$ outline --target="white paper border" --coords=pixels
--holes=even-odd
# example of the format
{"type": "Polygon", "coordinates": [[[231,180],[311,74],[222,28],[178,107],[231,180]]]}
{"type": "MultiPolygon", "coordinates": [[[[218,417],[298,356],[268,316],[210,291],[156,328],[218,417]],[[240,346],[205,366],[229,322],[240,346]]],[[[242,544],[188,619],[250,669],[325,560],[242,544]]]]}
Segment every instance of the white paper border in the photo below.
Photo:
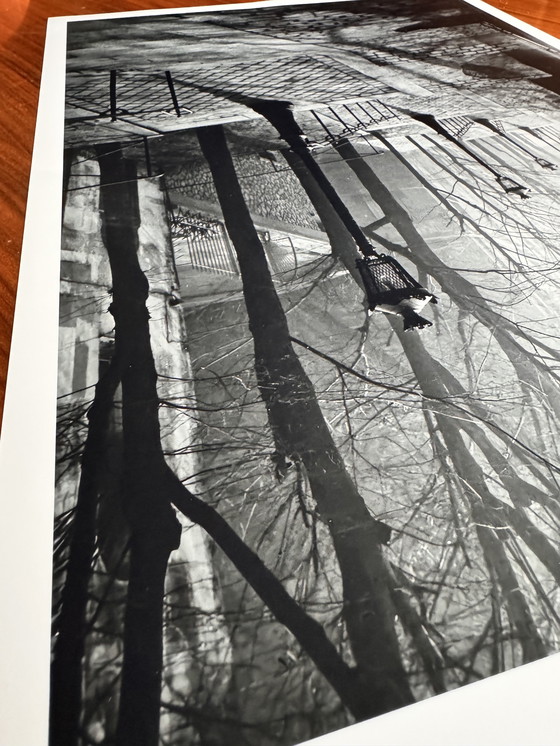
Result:
{"type": "Polygon", "coordinates": [[[0,453],[0,585],[3,601],[0,617],[0,743],[4,746],[42,746],[47,743],[52,548],[57,360],[57,340],[61,229],[60,224],[60,200],[62,177],[66,35],[66,24],[54,23],[46,42],[31,174],[6,394],[0,453]]]}
{"type": "MultiPolygon", "coordinates": [[[[48,739],[48,697],[55,433],[60,236],[60,198],[62,179],[65,69],[67,24],[81,21],[190,13],[216,12],[286,5],[290,2],[262,2],[52,18],[48,25],[19,282],[0,451],[0,582],[4,601],[0,619],[0,742],[4,746],[46,746],[48,739]]],[[[560,654],[397,711],[311,741],[316,746],[560,746],[560,713],[557,694],[560,675],[560,654]]],[[[559,50],[560,41],[478,0],[467,0],[471,5],[559,50]]]]}

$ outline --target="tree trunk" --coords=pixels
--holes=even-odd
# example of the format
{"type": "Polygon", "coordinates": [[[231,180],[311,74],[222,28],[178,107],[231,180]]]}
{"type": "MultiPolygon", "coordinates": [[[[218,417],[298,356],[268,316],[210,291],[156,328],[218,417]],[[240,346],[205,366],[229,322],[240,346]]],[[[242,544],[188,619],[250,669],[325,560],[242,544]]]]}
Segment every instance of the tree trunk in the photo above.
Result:
{"type": "Polygon", "coordinates": [[[130,547],[130,576],[128,584],[127,603],[124,621],[124,650],[116,741],[121,746],[140,744],[144,746],[156,746],[160,743],[159,738],[163,644],[162,636],[163,624],[163,604],[167,566],[170,553],[177,545],[176,534],[174,547],[169,540],[164,542],[155,525],[150,533],[133,530],[130,547]]]}
{"type": "Polygon", "coordinates": [[[161,476],[165,467],[160,438],[155,367],[151,350],[146,303],[150,289],[137,259],[139,216],[136,172],[132,163],[124,159],[120,150],[113,145],[98,147],[101,181],[102,230],[111,268],[113,284],[113,301],[110,308],[115,320],[115,354],[125,361],[122,378],[124,454],[123,501],[125,514],[131,529],[130,567],[124,628],[123,657],[117,738],[119,746],[156,746],[159,742],[162,654],[162,613],[165,577],[169,555],[179,544],[181,527],[162,489],[161,476]]]}
{"type": "Polygon", "coordinates": [[[355,242],[343,222],[338,216],[325,196],[314,177],[300,157],[291,150],[283,150],[282,154],[306,192],[319,217],[331,244],[333,256],[339,259],[361,289],[365,292],[362,278],[356,264],[356,260],[360,258],[355,242]]]}
{"type": "MultiPolygon", "coordinates": [[[[483,470],[465,444],[460,432],[462,428],[472,437],[473,433],[467,420],[460,421],[458,425],[456,420],[443,402],[434,406],[434,412],[439,424],[440,430],[448,446],[450,459],[456,460],[457,469],[464,481],[483,502],[489,520],[496,526],[506,526],[518,535],[540,560],[556,581],[560,585],[560,555],[543,532],[530,521],[522,506],[516,498],[518,486],[513,477],[505,480],[504,486],[510,490],[513,507],[497,498],[488,487],[483,470]]],[[[412,337],[397,330],[400,341],[424,394],[434,399],[439,398],[443,400],[448,392],[439,376],[431,358],[418,337],[412,337]]],[[[485,440],[479,441],[476,437],[472,439],[485,453],[485,440]]]]}
{"type": "Polygon", "coordinates": [[[444,693],[447,689],[444,676],[445,661],[440,650],[428,632],[426,620],[418,613],[411,601],[412,591],[408,589],[409,584],[403,572],[391,565],[391,575],[392,585],[391,592],[396,611],[405,630],[413,642],[423,664],[426,675],[435,694],[444,693]]]}
{"type": "Polygon", "coordinates": [[[61,607],[56,627],[56,638],[51,669],[50,716],[50,746],[77,746],[82,702],[82,662],[85,648],[88,593],[96,541],[96,526],[100,473],[103,467],[107,445],[106,440],[115,393],[120,381],[122,362],[115,359],[103,377],[96,386],[94,400],[88,412],[88,429],[81,465],[81,473],[77,499],[74,511],[66,575],[61,598],[61,607]]]}
{"type": "Polygon", "coordinates": [[[278,132],[281,137],[299,157],[315,180],[320,190],[350,234],[363,254],[368,256],[373,254],[371,246],[365,234],[357,223],[349,210],[325,174],[308,149],[304,136],[297,123],[290,108],[289,102],[251,98],[247,98],[244,103],[267,119],[278,132]]]}
{"type": "MultiPolygon", "coordinates": [[[[539,347],[528,334],[513,323],[490,308],[488,303],[475,286],[454,270],[446,266],[430,248],[413,223],[408,213],[398,202],[369,166],[359,155],[355,148],[346,139],[336,147],[340,153],[407,244],[408,250],[399,252],[415,263],[418,269],[434,276],[458,307],[470,313],[487,328],[496,340],[514,368],[521,384],[527,384],[532,395],[543,400],[556,416],[560,416],[560,380],[555,372],[549,368],[532,352],[524,348],[522,341],[539,347]]],[[[554,500],[542,500],[547,502],[552,510],[558,512],[554,500]]],[[[391,148],[405,166],[407,161],[391,148]]],[[[544,353],[550,353],[549,348],[539,343],[544,353]]],[[[516,444],[512,442],[512,448],[516,449],[516,444]]],[[[387,141],[382,141],[389,147],[387,141]]]]}
{"type": "MultiPolygon", "coordinates": [[[[558,352],[534,339],[508,319],[490,308],[488,301],[482,296],[477,287],[439,259],[413,225],[407,213],[389,193],[385,194],[380,181],[361,157],[360,173],[365,174],[367,169],[367,183],[362,181],[374,199],[389,217],[411,250],[403,254],[416,264],[417,268],[425,271],[435,278],[457,306],[469,312],[491,332],[514,368],[521,382],[526,382],[534,395],[543,394],[555,417],[560,417],[560,379],[557,373],[549,369],[533,351],[525,348],[523,342],[540,351],[558,360],[558,352]]],[[[389,147],[395,156],[442,202],[441,196],[386,140],[382,139],[383,143],[389,147]]],[[[356,162],[354,147],[348,144],[341,153],[353,169],[356,162]]],[[[462,216],[474,226],[476,222],[462,216]]]]}
{"type": "Polygon", "coordinates": [[[487,565],[494,573],[501,590],[511,624],[515,631],[522,649],[523,663],[539,660],[547,655],[547,650],[539,634],[528,605],[507,555],[503,543],[496,535],[495,531],[483,524],[485,517],[483,513],[477,516],[477,509],[475,509],[473,517],[478,520],[477,533],[487,565]]]}
{"type": "Polygon", "coordinates": [[[344,613],[353,652],[363,684],[371,694],[371,715],[379,714],[411,702],[412,697],[401,659],[394,623],[394,609],[390,595],[390,583],[382,546],[389,538],[389,531],[384,525],[372,518],[347,471],[325,422],[310,381],[292,347],[285,315],[273,285],[266,259],[241,191],[222,127],[214,126],[198,129],[200,144],[211,169],[228,232],[235,247],[242,275],[244,294],[255,351],[255,365],[258,383],[277,445],[286,456],[297,455],[305,465],[313,495],[322,518],[329,526],[343,581],[344,613]]]}
{"type": "Polygon", "coordinates": [[[221,548],[280,622],[285,625],[329,682],[357,720],[371,715],[371,695],[360,683],[356,674],[342,659],[319,623],[307,615],[289,595],[278,580],[236,534],[219,514],[188,491],[166,465],[161,446],[158,416],[157,375],[151,350],[146,303],[148,284],[138,264],[137,249],[138,209],[133,191],[136,187],[130,165],[122,161],[113,145],[99,149],[104,187],[104,236],[111,263],[114,301],[111,307],[116,327],[116,353],[126,369],[122,375],[125,478],[125,508],[131,527],[130,575],[125,623],[125,645],[117,738],[119,746],[131,744],[154,744],[158,742],[161,668],[162,603],[167,560],[170,549],[177,545],[178,531],[170,501],[191,520],[202,526],[221,548]]]}
{"type": "Polygon", "coordinates": [[[436,373],[450,397],[460,397],[468,401],[469,407],[474,415],[473,421],[462,417],[457,423],[479,447],[483,452],[504,486],[509,492],[514,505],[526,506],[535,501],[552,511],[558,520],[560,517],[560,505],[552,495],[556,493],[556,487],[548,474],[543,474],[525,452],[503,432],[492,430],[493,434],[519,459],[548,490],[548,492],[529,483],[517,473],[514,465],[492,442],[479,423],[492,423],[493,415],[482,402],[469,395],[467,391],[453,374],[425,350],[424,354],[429,357],[436,373]]]}
{"type": "MultiPolygon", "coordinates": [[[[560,568],[558,555],[550,543],[528,520],[522,509],[512,508],[496,498],[488,487],[483,470],[469,451],[453,418],[448,416],[445,403],[433,403],[433,413],[455,471],[464,487],[463,493],[469,505],[486,561],[494,572],[501,589],[511,623],[518,634],[525,662],[546,656],[546,650],[505,550],[496,533],[505,541],[509,538],[512,529],[517,530],[521,537],[545,564],[556,579],[560,568]]],[[[432,367],[420,339],[416,336],[407,335],[393,324],[414,373],[424,394],[434,399],[446,393],[432,367]]]]}
{"type": "Polygon", "coordinates": [[[278,621],[288,629],[311,660],[337,693],[343,703],[358,721],[371,716],[371,695],[361,684],[355,669],[351,669],[343,660],[321,625],[306,613],[289,595],[282,584],[235,532],[227,522],[210,506],[195,496],[169,471],[167,477],[168,493],[173,504],[188,518],[202,527],[231,561],[246,581],[267,606],[278,621]]]}

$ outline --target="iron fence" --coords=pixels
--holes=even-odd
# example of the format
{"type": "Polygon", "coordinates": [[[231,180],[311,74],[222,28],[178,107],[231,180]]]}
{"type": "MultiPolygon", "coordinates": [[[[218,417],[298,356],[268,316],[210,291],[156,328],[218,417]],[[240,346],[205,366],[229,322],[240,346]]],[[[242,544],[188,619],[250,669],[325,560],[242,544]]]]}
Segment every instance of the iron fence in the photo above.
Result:
{"type": "Polygon", "coordinates": [[[367,100],[393,91],[390,87],[326,55],[294,57],[286,55],[274,57],[265,63],[235,62],[193,66],[177,70],[148,73],[141,71],[119,71],[70,73],[67,80],[67,140],[72,141],[87,141],[94,134],[97,141],[126,132],[132,135],[167,132],[197,126],[209,121],[226,121],[255,118],[255,113],[242,103],[245,96],[320,104],[363,98],[367,100]]]}

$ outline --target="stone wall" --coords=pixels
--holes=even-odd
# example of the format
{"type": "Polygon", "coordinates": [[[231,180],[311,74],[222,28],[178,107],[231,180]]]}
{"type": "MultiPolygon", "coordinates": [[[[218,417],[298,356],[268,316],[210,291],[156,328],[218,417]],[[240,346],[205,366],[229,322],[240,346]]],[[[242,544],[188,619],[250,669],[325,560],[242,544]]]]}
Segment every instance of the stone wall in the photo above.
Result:
{"type": "MultiPolygon", "coordinates": [[[[287,167],[283,159],[277,159],[274,153],[265,156],[254,153],[246,153],[234,155],[234,162],[249,208],[254,215],[292,225],[316,230],[320,228],[319,220],[314,210],[308,203],[306,196],[297,179],[287,167]]],[[[189,198],[216,203],[217,198],[208,167],[201,161],[191,161],[185,167],[178,169],[167,177],[168,186],[189,198]]]]}

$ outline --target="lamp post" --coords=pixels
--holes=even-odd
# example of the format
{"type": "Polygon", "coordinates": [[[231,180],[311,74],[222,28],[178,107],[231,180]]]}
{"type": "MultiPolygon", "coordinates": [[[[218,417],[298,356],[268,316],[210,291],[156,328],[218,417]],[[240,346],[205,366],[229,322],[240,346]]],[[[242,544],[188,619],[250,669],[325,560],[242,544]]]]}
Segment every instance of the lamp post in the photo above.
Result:
{"type": "Polygon", "coordinates": [[[406,113],[412,118],[428,126],[433,130],[447,139],[452,142],[493,175],[500,186],[507,194],[515,194],[524,199],[528,198],[528,188],[518,183],[510,177],[505,176],[487,163],[484,159],[468,146],[449,132],[433,115],[407,111],[406,113]]]}
{"type": "Polygon", "coordinates": [[[417,314],[428,302],[437,303],[437,299],[407,272],[394,258],[376,252],[310,151],[308,140],[296,121],[288,101],[275,101],[251,98],[245,102],[270,122],[293,151],[299,156],[315,179],[333,208],[353,238],[362,255],[356,262],[365,289],[370,310],[402,316],[405,330],[420,329],[433,324],[417,314]]]}
{"type": "Polygon", "coordinates": [[[528,155],[541,167],[551,170],[557,170],[557,165],[547,160],[536,155],[527,148],[507,134],[502,124],[497,121],[492,121],[485,118],[476,118],[474,121],[488,128],[510,142],[516,147],[528,155]]]}
{"type": "Polygon", "coordinates": [[[300,158],[316,181],[331,206],[352,237],[362,257],[356,259],[356,266],[361,276],[370,309],[398,315],[403,318],[405,330],[432,326],[430,322],[415,313],[429,302],[437,303],[436,297],[409,275],[395,259],[379,253],[375,250],[364,233],[312,154],[309,140],[299,126],[292,111],[292,102],[285,100],[257,98],[208,86],[191,83],[192,87],[245,105],[266,119],[277,131],[280,136],[300,158]]]}

